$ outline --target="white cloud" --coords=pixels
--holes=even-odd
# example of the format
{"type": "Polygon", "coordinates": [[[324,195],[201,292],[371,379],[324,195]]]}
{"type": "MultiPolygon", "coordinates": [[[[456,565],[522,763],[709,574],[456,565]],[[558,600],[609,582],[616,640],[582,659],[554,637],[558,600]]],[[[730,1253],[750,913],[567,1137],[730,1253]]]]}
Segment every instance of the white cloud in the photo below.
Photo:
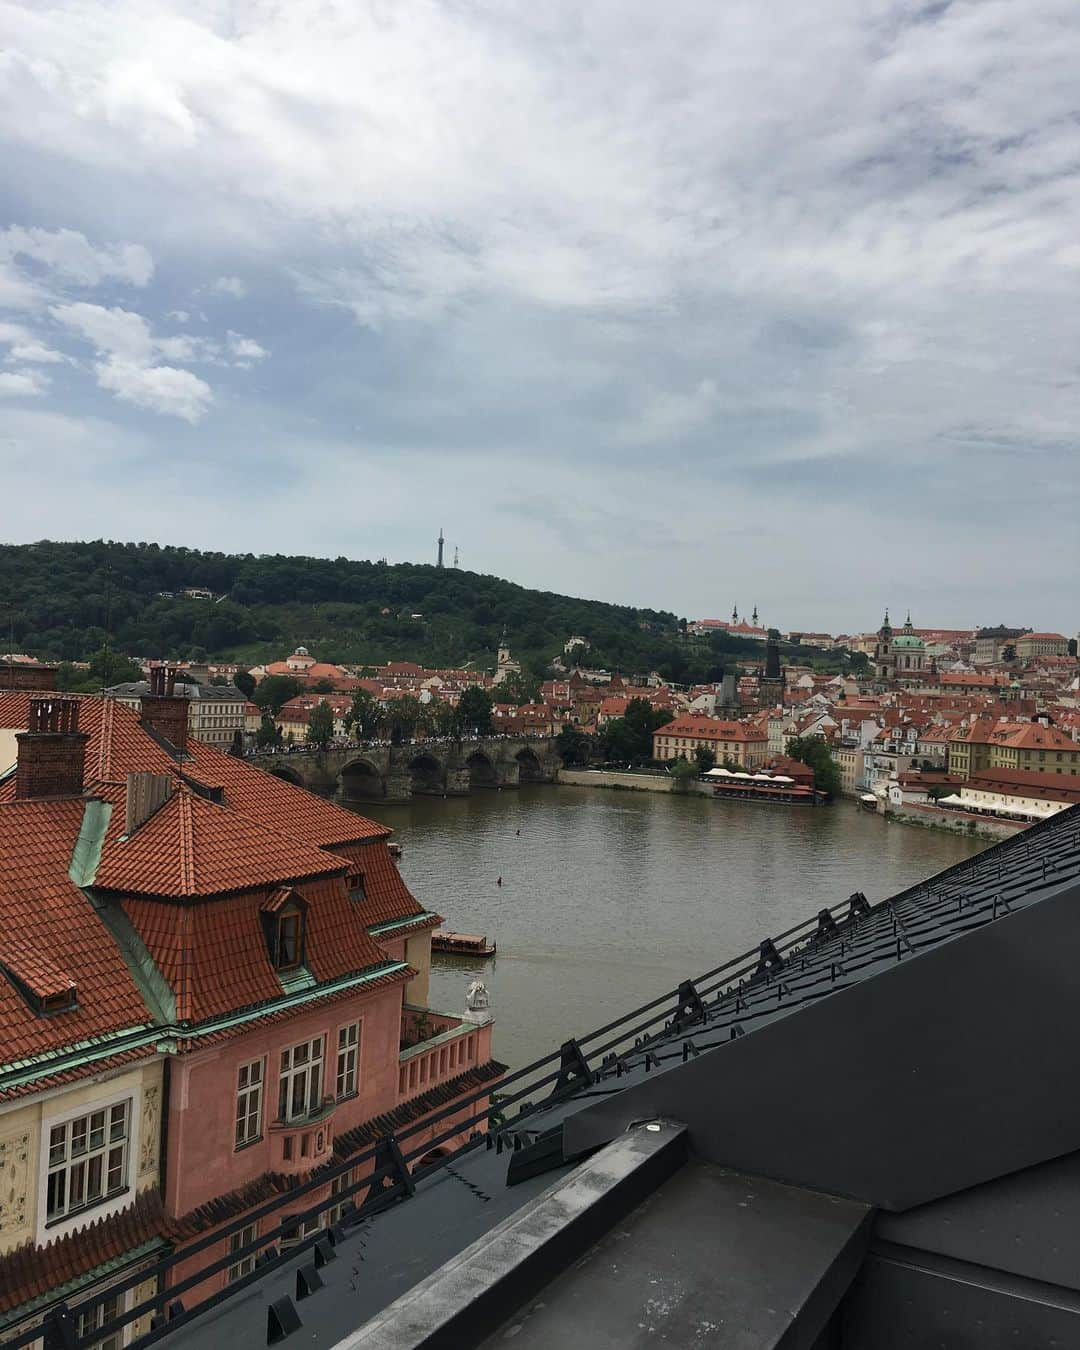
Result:
{"type": "MultiPolygon", "coordinates": [[[[157,336],[147,323],[68,316],[67,331],[109,339],[107,380],[192,362],[251,365],[270,347],[283,378],[266,391],[265,411],[392,446],[481,447],[500,468],[572,460],[583,499],[605,493],[615,463],[633,484],[639,465],[673,465],[720,530],[739,475],[755,487],[738,511],[763,520],[782,513],[784,493],[877,511],[915,484],[927,518],[927,554],[943,578],[964,573],[952,528],[931,528],[961,499],[1043,537],[1037,501],[1020,508],[1017,488],[1040,480],[1030,461],[1066,446],[1046,469],[1055,511],[1076,500],[1077,460],[1065,458],[1080,411],[1080,309],[1070,300],[1080,269],[1080,127],[1074,115],[1080,39],[1075,0],[958,0],[951,4],[826,0],[815,6],[632,0],[583,7],[572,0],[384,3],[92,0],[65,6],[6,0],[0,78],[0,134],[10,191],[35,207],[17,217],[86,230],[26,232],[31,250],[0,257],[0,304],[22,311],[41,303],[40,280],[129,286],[148,273],[116,250],[76,241],[138,233],[185,304],[246,295],[243,277],[258,278],[258,349],[235,350],[233,337],[157,336]],[[828,477],[814,462],[844,457],[828,477]]],[[[808,607],[854,574],[846,558],[807,566],[808,607]]],[[[888,560],[869,549],[857,586],[886,585],[888,560]]],[[[1036,554],[1014,563],[1015,584],[1041,595],[1036,554]]],[[[633,559],[617,558],[611,568],[630,577],[633,559]]],[[[51,293],[54,306],[85,297],[51,293]]]]}
{"type": "Polygon", "coordinates": [[[65,362],[68,358],[56,350],[36,341],[15,344],[11,349],[6,360],[11,363],[20,362],[35,364],[56,364],[65,362]]]}
{"type": "Polygon", "coordinates": [[[58,322],[78,333],[102,352],[119,356],[130,361],[148,363],[153,354],[154,346],[149,325],[141,315],[116,306],[111,308],[84,302],[52,306],[50,313],[58,322]]]}
{"type": "Polygon", "coordinates": [[[166,318],[172,319],[181,323],[187,323],[190,318],[189,312],[181,309],[167,311],[166,318]]]}
{"type": "Polygon", "coordinates": [[[94,247],[82,233],[68,229],[53,230],[13,226],[0,232],[0,261],[12,262],[24,257],[50,270],[64,280],[91,287],[113,280],[143,288],[152,277],[154,269],[153,259],[144,246],[131,243],[94,247]]]}
{"type": "Polygon", "coordinates": [[[246,288],[244,283],[240,278],[233,276],[220,276],[211,284],[210,289],[215,294],[230,296],[237,299],[243,298],[246,294],[246,288]]]}
{"type": "Polygon", "coordinates": [[[257,362],[264,360],[270,355],[269,351],[256,341],[229,329],[227,334],[229,350],[234,359],[234,364],[243,368],[248,368],[257,362]]]}
{"type": "Polygon", "coordinates": [[[96,365],[97,380],[100,386],[112,392],[121,400],[158,413],[179,417],[193,424],[198,422],[208,409],[213,397],[210,386],[189,371],[167,366],[141,366],[114,356],[96,365]]]}
{"type": "Polygon", "coordinates": [[[49,383],[48,377],[38,371],[19,371],[15,372],[0,372],[0,397],[37,397],[44,393],[49,383]]]}
{"type": "Polygon", "coordinates": [[[157,355],[187,360],[196,349],[199,340],[182,337],[155,339],[146,320],[135,312],[80,302],[51,307],[52,317],[90,342],[101,358],[94,366],[97,383],[121,400],[161,414],[170,415],[195,423],[204,415],[213,399],[211,387],[191,372],[170,366],[153,364],[157,355]]]}

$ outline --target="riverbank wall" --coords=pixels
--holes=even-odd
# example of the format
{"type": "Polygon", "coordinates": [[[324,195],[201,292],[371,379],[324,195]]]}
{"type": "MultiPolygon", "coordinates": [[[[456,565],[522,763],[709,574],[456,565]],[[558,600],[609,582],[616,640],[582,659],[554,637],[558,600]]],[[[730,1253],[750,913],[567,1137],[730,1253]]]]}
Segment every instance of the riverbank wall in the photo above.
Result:
{"type": "Polygon", "coordinates": [[[941,809],[928,804],[910,803],[898,808],[890,808],[885,813],[885,818],[889,821],[961,834],[973,837],[997,840],[1011,837],[1027,827],[1024,823],[993,819],[973,813],[941,809]]]}
{"type": "MultiPolygon", "coordinates": [[[[676,789],[676,780],[667,774],[659,774],[562,768],[559,772],[557,783],[610,789],[669,793],[676,789]]],[[[712,786],[692,779],[681,791],[685,793],[698,793],[702,795],[712,795],[712,786]]]]}

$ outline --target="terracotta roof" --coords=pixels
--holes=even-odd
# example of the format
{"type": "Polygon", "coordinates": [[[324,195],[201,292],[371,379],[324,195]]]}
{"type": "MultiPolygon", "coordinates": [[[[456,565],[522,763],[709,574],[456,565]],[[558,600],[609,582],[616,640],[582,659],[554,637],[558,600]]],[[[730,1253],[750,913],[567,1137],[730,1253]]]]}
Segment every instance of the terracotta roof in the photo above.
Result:
{"type": "MultiPolygon", "coordinates": [[[[256,890],[218,900],[179,905],[172,902],[135,897],[121,901],[124,910],[141,935],[151,955],[175,996],[177,1020],[196,1023],[239,1008],[248,1007],[282,996],[282,986],[270,959],[260,911],[267,898],[267,890],[256,890]]],[[[298,885],[297,890],[308,906],[305,945],[305,965],[320,983],[386,964],[386,955],[368,933],[358,904],[348,899],[341,876],[328,876],[298,885]]]]}
{"type": "Polygon", "coordinates": [[[767,739],[767,735],[756,727],[748,726],[742,723],[710,718],[683,716],[661,726],[653,734],[654,738],[670,736],[692,739],[703,739],[737,741],[759,741],[767,739]]]}
{"type": "Polygon", "coordinates": [[[1045,726],[1039,723],[1027,722],[1019,724],[1008,724],[995,728],[988,738],[992,743],[1020,749],[1066,750],[1080,753],[1080,746],[1065,733],[1053,726],[1045,726]]]}
{"type": "Polygon", "coordinates": [[[363,873],[365,900],[354,902],[363,923],[369,927],[413,915],[422,915],[426,910],[416,901],[403,879],[384,839],[334,848],[334,853],[354,864],[363,873]]]}
{"type": "MultiPolygon", "coordinates": [[[[129,838],[107,838],[94,882],[97,889],[174,898],[212,896],[302,877],[331,874],[343,865],[322,850],[266,827],[252,819],[197,795],[184,784],[129,838]]],[[[123,821],[123,811],[113,811],[114,820],[123,821]]]]}
{"type": "Polygon", "coordinates": [[[971,776],[963,785],[976,790],[985,790],[1052,801],[1075,803],[1080,801],[1080,776],[1002,768],[989,768],[971,776]]]}
{"type": "Polygon", "coordinates": [[[166,1216],[158,1190],[148,1190],[140,1194],[132,1205],[119,1213],[98,1220],[39,1247],[30,1241],[0,1256],[0,1311],[8,1312],[54,1291],[59,1286],[88,1275],[98,1268],[112,1262],[156,1239],[160,1240],[180,1229],[166,1216]]]}
{"type": "Polygon", "coordinates": [[[21,801],[0,805],[0,963],[27,984],[75,981],[77,1002],[74,1008],[44,1018],[30,1005],[9,976],[0,976],[0,1063],[11,1063],[31,1055],[71,1045],[118,1030],[146,1025],[151,1020],[128,970],[95,909],[68,877],[68,868],[84,814],[84,801],[21,801]]]}
{"type": "Polygon", "coordinates": [[[370,838],[387,838],[393,832],[385,826],[355,813],[201,742],[188,740],[192,758],[184,770],[201,782],[217,783],[224,788],[226,805],[258,821],[261,825],[313,846],[326,848],[341,843],[370,838]]]}

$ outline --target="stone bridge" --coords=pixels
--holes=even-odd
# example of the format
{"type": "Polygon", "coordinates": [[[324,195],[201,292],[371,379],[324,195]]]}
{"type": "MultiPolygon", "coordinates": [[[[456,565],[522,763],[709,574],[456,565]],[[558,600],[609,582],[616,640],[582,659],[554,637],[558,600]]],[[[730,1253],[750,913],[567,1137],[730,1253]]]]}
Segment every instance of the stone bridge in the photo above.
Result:
{"type": "Polygon", "coordinates": [[[460,741],[432,741],[392,746],[387,744],[250,757],[247,762],[292,782],[343,802],[404,801],[415,795],[453,796],[466,795],[475,788],[515,788],[524,783],[550,783],[556,781],[561,762],[553,739],[487,737],[460,741]]]}

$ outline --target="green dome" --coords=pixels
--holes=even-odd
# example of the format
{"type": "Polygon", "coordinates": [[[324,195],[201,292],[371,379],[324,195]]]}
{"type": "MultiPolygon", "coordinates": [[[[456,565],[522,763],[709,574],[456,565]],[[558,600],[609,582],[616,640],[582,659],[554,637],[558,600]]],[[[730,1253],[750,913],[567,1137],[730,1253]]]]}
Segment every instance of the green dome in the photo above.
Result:
{"type": "Polygon", "coordinates": [[[924,648],[925,645],[923,639],[915,635],[901,635],[894,638],[892,642],[893,648],[924,648]]]}

